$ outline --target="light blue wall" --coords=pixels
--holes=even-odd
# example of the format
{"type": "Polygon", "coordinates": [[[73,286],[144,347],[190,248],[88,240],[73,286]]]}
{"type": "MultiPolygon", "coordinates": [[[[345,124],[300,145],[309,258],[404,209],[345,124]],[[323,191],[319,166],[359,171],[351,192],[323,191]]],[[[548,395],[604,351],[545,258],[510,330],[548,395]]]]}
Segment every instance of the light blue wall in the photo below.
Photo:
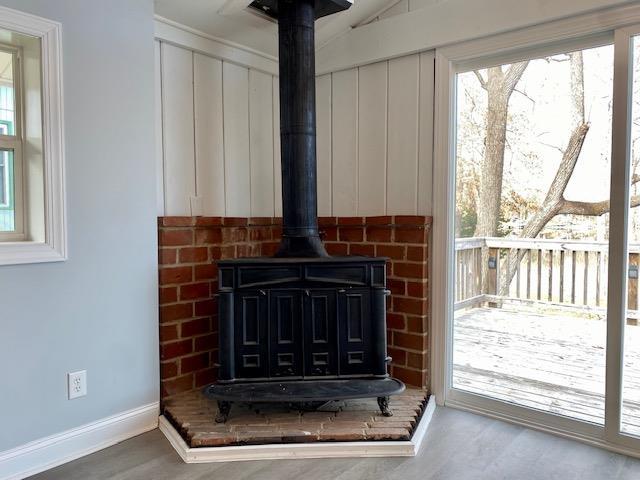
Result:
{"type": "Polygon", "coordinates": [[[61,263],[0,267],[0,451],[158,400],[157,254],[155,202],[153,1],[147,0],[0,0],[0,4],[62,22],[63,40],[69,261],[61,263]],[[68,401],[66,395],[66,372],[88,370],[88,397],[68,401]]]}

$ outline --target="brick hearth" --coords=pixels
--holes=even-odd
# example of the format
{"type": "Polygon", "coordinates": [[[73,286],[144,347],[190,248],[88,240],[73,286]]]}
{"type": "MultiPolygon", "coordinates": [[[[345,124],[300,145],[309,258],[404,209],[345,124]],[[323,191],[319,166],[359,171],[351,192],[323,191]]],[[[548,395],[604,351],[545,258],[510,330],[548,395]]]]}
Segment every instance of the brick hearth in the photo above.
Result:
{"type": "MultiPolygon", "coordinates": [[[[281,233],[280,218],[163,217],[158,219],[159,241],[161,395],[163,400],[173,395],[197,389],[216,380],[217,346],[217,260],[251,256],[273,256],[278,246],[281,233]]],[[[383,216],[379,217],[320,217],[320,229],[328,251],[331,255],[371,255],[388,257],[388,287],[392,293],[387,303],[388,352],[393,358],[391,374],[409,385],[420,387],[428,386],[428,287],[428,258],[431,218],[422,216],[383,216]]]]}
{"type": "Polygon", "coordinates": [[[216,424],[213,420],[217,411],[216,403],[207,399],[197,390],[176,395],[165,401],[164,413],[190,447],[212,447],[236,445],[321,442],[326,441],[375,441],[388,440],[405,441],[410,439],[426,405],[426,393],[418,389],[408,389],[402,394],[391,398],[390,406],[395,416],[385,417],[381,415],[375,400],[353,400],[342,402],[330,402],[317,411],[303,412],[280,405],[234,405],[229,420],[224,424],[216,424]]]}

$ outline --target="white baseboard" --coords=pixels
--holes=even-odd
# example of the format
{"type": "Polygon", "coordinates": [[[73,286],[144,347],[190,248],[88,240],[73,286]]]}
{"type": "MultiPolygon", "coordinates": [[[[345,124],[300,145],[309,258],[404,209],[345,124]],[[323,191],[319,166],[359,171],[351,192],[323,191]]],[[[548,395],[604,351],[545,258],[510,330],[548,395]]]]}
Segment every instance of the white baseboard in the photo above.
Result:
{"type": "Polygon", "coordinates": [[[172,425],[164,416],[160,416],[159,427],[179,455],[185,463],[207,463],[254,460],[329,458],[368,457],[409,457],[417,455],[436,407],[435,399],[432,395],[411,439],[407,441],[390,441],[330,442],[279,444],[190,448],[172,425]]]}
{"type": "Polygon", "coordinates": [[[0,480],[18,480],[33,475],[105,448],[142,433],[152,430],[158,426],[159,403],[155,402],[150,404],[123,412],[70,430],[28,443],[10,450],[0,453],[0,480]]]}

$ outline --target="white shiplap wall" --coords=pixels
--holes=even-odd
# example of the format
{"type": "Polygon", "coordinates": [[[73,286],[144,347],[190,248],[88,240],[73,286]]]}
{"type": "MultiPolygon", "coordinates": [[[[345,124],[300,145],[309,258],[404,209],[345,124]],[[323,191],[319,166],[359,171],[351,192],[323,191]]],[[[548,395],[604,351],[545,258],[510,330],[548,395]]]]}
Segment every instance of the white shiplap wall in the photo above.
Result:
{"type": "MultiPolygon", "coordinates": [[[[161,41],[156,42],[157,84],[160,88],[157,127],[160,131],[157,151],[162,167],[158,182],[159,215],[266,216],[281,215],[278,78],[272,74],[161,41]]],[[[431,214],[431,206],[434,57],[431,51],[324,75],[317,78],[318,160],[318,209],[321,216],[416,214],[431,214]]]]}

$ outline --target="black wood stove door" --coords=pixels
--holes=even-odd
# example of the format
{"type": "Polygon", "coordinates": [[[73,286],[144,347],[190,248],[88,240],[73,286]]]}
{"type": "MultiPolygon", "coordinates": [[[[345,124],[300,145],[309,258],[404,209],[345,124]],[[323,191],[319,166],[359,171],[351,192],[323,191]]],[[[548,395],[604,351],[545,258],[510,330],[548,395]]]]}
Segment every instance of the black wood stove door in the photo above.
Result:
{"type": "Polygon", "coordinates": [[[337,296],[336,290],[330,289],[305,290],[304,341],[305,351],[304,376],[315,376],[338,375],[337,322],[336,300],[337,296]]]}
{"type": "Polygon", "coordinates": [[[370,290],[366,289],[351,289],[339,292],[338,299],[338,304],[340,324],[339,328],[340,350],[340,375],[352,375],[365,374],[371,372],[372,362],[371,349],[372,345],[371,332],[371,303],[370,290]]]}
{"type": "Polygon", "coordinates": [[[268,361],[267,356],[268,348],[267,321],[267,297],[265,291],[249,291],[238,294],[235,300],[238,304],[235,310],[234,328],[235,332],[235,361],[237,378],[259,378],[268,376],[268,361]]]}
{"type": "Polygon", "coordinates": [[[270,347],[269,372],[271,377],[294,376],[303,376],[303,347],[302,336],[303,314],[303,290],[296,290],[271,290],[270,295],[270,308],[269,323],[270,347]]]}

